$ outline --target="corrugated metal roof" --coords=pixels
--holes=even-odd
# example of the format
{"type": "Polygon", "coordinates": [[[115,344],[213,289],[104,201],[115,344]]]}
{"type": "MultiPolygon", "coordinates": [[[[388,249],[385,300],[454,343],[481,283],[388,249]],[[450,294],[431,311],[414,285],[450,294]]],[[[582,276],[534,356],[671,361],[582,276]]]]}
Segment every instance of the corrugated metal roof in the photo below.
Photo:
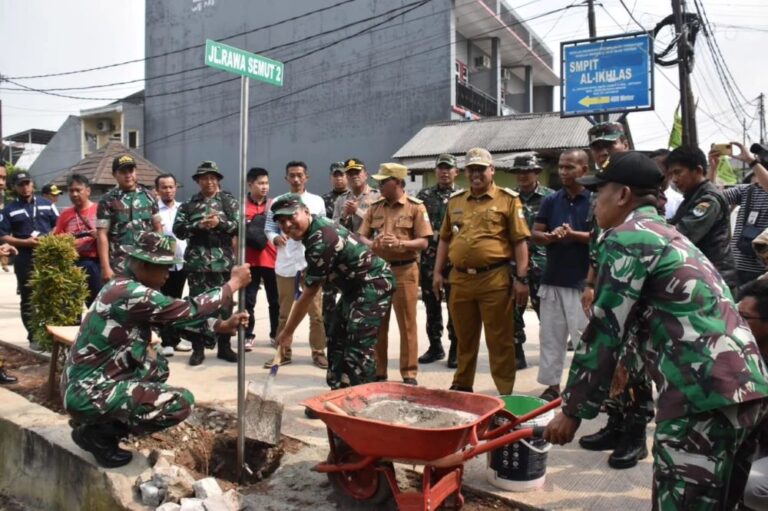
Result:
{"type": "Polygon", "coordinates": [[[66,177],[74,173],[83,175],[89,179],[92,185],[114,186],[116,183],[112,174],[112,162],[115,157],[127,153],[134,157],[136,164],[137,181],[142,185],[153,187],[155,178],[164,172],[147,159],[132,151],[119,142],[109,142],[107,145],[90,154],[69,169],[56,176],[52,183],[60,187],[66,186],[66,177]]]}
{"type": "MultiPolygon", "coordinates": [[[[558,112],[546,113],[522,114],[482,119],[477,121],[450,121],[428,125],[423,128],[394,154],[395,159],[436,156],[441,153],[461,155],[473,147],[483,147],[494,153],[505,153],[562,149],[588,146],[587,132],[592,125],[586,118],[580,117],[561,118],[558,112]]],[[[620,115],[613,115],[610,120],[617,120],[620,115]]]]}

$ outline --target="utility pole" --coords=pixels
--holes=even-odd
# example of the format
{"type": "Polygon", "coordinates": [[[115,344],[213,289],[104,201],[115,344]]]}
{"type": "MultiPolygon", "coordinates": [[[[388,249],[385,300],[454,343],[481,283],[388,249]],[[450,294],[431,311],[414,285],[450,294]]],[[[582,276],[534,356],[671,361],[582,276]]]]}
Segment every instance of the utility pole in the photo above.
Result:
{"type": "Polygon", "coordinates": [[[765,112],[764,95],[762,92],[759,96],[759,136],[760,144],[765,144],[766,127],[765,118],[765,112]]]}
{"type": "MultiPolygon", "coordinates": [[[[596,31],[596,23],[594,5],[594,0],[586,0],[587,5],[588,9],[588,23],[589,35],[590,39],[594,40],[597,36],[596,31]]],[[[605,122],[609,119],[607,114],[595,114],[594,117],[595,121],[599,123],[601,122],[605,122]]]]}
{"type": "Polygon", "coordinates": [[[695,109],[690,81],[689,57],[690,49],[688,45],[688,26],[683,24],[683,19],[685,11],[685,0],[672,0],[672,7],[676,34],[678,38],[678,48],[677,52],[680,90],[680,99],[683,130],[682,136],[684,145],[697,148],[698,144],[697,130],[695,116],[695,109]]]}

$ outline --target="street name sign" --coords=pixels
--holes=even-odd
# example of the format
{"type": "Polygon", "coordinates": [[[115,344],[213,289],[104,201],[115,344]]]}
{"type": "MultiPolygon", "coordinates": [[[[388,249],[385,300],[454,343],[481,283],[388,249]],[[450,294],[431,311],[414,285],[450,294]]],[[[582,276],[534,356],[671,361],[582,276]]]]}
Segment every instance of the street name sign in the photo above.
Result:
{"type": "Polygon", "coordinates": [[[644,32],[599,38],[566,42],[561,43],[561,117],[583,116],[604,113],[650,110],[654,109],[653,84],[653,40],[650,33],[644,32]]]}
{"type": "Polygon", "coordinates": [[[224,44],[211,40],[206,40],[205,59],[205,64],[218,69],[278,86],[283,86],[284,67],[283,63],[224,44]]]}

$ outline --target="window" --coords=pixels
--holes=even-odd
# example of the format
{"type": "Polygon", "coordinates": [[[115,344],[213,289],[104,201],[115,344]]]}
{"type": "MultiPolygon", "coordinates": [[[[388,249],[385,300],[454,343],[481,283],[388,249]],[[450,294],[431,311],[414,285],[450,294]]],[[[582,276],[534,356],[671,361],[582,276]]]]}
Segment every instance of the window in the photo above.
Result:
{"type": "Polygon", "coordinates": [[[139,134],[138,130],[131,130],[128,134],[128,147],[131,148],[137,148],[139,144],[139,134]]]}

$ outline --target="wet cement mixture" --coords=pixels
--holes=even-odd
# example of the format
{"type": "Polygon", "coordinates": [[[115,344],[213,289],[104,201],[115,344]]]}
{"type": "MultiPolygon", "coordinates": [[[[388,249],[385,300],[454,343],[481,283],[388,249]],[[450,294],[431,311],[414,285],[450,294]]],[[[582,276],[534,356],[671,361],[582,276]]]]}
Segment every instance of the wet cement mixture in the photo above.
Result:
{"type": "Polygon", "coordinates": [[[477,415],[462,411],[439,407],[425,405],[404,400],[387,398],[369,402],[367,406],[352,414],[363,418],[367,418],[400,425],[429,429],[449,428],[468,424],[477,420],[477,415]]]}

